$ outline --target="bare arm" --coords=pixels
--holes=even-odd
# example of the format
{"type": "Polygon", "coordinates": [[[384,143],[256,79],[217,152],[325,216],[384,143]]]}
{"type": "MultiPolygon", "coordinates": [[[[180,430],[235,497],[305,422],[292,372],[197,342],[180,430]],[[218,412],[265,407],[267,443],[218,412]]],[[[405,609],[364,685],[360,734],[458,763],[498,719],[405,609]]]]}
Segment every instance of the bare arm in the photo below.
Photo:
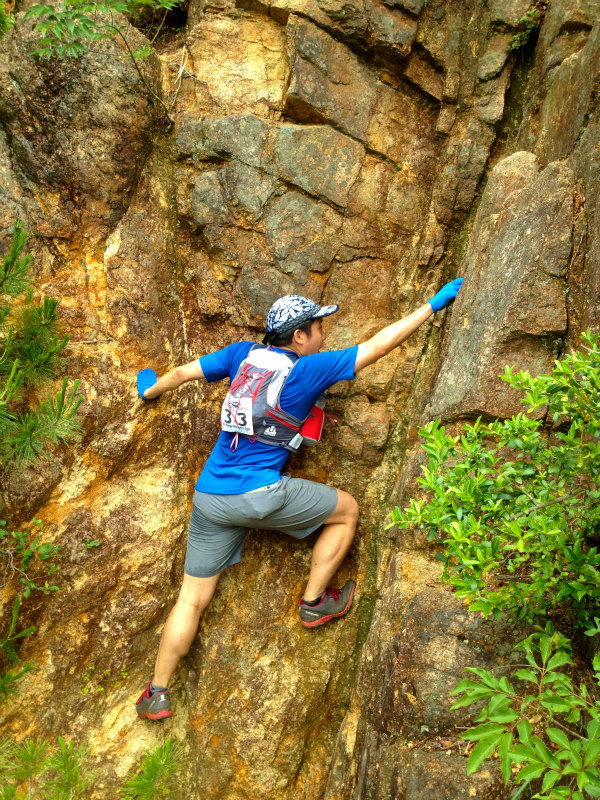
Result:
{"type": "Polygon", "coordinates": [[[150,400],[155,398],[167,391],[172,390],[189,381],[204,378],[203,374],[198,358],[196,360],[185,365],[175,368],[160,378],[155,384],[144,391],[144,398],[150,400]]]}
{"type": "Polygon", "coordinates": [[[364,343],[359,344],[355,366],[355,373],[380,359],[406,339],[430,317],[434,312],[431,305],[427,303],[408,316],[384,328],[364,343]]]}

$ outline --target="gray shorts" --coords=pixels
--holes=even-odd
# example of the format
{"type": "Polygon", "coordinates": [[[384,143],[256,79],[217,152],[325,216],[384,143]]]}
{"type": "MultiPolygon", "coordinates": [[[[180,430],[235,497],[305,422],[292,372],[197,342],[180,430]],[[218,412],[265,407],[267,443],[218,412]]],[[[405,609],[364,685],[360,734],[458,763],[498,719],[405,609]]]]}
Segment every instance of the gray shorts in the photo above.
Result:
{"type": "Polygon", "coordinates": [[[320,527],[336,508],[338,498],[336,489],[326,485],[291,477],[286,473],[279,481],[261,489],[235,495],[223,495],[195,492],[189,530],[184,573],[196,577],[209,577],[240,561],[246,535],[249,529],[276,530],[298,539],[305,538],[320,527]]]}

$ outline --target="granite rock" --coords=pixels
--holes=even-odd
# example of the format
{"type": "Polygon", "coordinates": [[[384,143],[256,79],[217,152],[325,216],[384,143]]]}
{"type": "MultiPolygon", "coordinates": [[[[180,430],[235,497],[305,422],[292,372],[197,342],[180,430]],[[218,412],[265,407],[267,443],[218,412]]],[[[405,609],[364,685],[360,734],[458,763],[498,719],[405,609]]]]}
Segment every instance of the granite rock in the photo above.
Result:
{"type": "MultiPolygon", "coordinates": [[[[17,169],[26,191],[22,201],[40,233],[46,236],[73,237],[79,227],[95,225],[97,239],[108,232],[127,208],[157,128],[157,114],[134,66],[124,55],[118,41],[105,40],[91,52],[73,62],[59,61],[52,65],[33,56],[38,36],[32,30],[31,23],[20,18],[3,40],[0,49],[0,112],[4,133],[8,138],[13,171],[17,169]]],[[[142,63],[143,73],[151,88],[159,95],[159,61],[155,55],[142,63]]],[[[128,25],[125,30],[135,48],[146,39],[128,25]]]]}
{"type": "Polygon", "coordinates": [[[557,161],[539,173],[535,157],[529,153],[516,153],[498,164],[492,172],[474,224],[474,234],[463,268],[468,282],[453,309],[448,349],[429,409],[430,416],[448,419],[480,415],[504,417],[520,412],[521,406],[517,393],[498,378],[505,364],[519,363],[520,368],[539,373],[551,368],[567,328],[565,279],[572,248],[573,210],[573,176],[569,168],[557,161]]]}
{"type": "Polygon", "coordinates": [[[326,200],[341,208],[347,205],[349,192],[359,172],[364,155],[364,149],[361,144],[328,126],[310,126],[282,125],[278,130],[275,148],[275,157],[279,176],[283,181],[292,183],[312,196],[326,200]]]}
{"type": "Polygon", "coordinates": [[[364,140],[373,106],[376,100],[377,88],[374,76],[348,48],[308,21],[292,15],[287,27],[291,57],[291,79],[286,94],[286,113],[303,122],[327,122],[359,140],[364,140]]]}
{"type": "MultiPolygon", "coordinates": [[[[88,745],[98,777],[89,800],[115,797],[123,777],[165,733],[186,743],[186,761],[178,776],[178,796],[231,800],[366,800],[474,797],[493,800],[510,796],[492,765],[467,778],[465,758],[445,742],[456,739],[448,694],[466,665],[502,666],[521,631],[472,617],[442,584],[430,551],[410,533],[386,529],[390,508],[413,497],[418,475],[418,427],[431,414],[450,420],[511,414],[522,407],[497,378],[505,364],[545,371],[586,326],[600,326],[598,31],[597,0],[555,0],[524,59],[506,58],[502,46],[529,3],[440,0],[193,0],[186,29],[157,40],[159,55],[142,62],[143,74],[172,107],[173,130],[166,129],[115,41],[96,42],[78,62],[39,62],[28,55],[31,23],[21,21],[0,42],[0,249],[4,252],[16,214],[26,220],[39,288],[60,301],[62,323],[71,337],[64,372],[81,378],[83,440],[73,448],[56,450],[49,465],[3,479],[3,505],[17,526],[39,515],[47,537],[62,548],[60,593],[24,604],[22,624],[38,626],[20,653],[37,667],[25,677],[20,702],[4,711],[3,728],[12,735],[61,736],[88,745]],[[160,632],[181,579],[190,506],[196,477],[216,437],[225,385],[193,382],[146,405],[135,393],[136,370],[152,365],[159,374],[238,340],[261,341],[265,315],[276,296],[299,291],[320,303],[340,303],[340,312],[325,321],[328,349],[354,345],[424,304],[450,277],[466,276],[459,298],[437,325],[426,324],[385,358],[331,389],[327,408],[340,422],[327,425],[320,446],[292,457],[292,474],[338,486],[359,499],[360,530],[335,582],[356,578],[358,595],[348,618],[311,633],[297,624],[297,610],[314,543],[252,531],[241,563],[224,573],[191,650],[173,679],[174,717],[162,730],[137,722],[132,705],[150,675],[160,632]]],[[[14,591],[0,589],[2,623],[9,619],[14,591]]],[[[126,28],[136,45],[147,42],[138,31],[126,28]]]]}
{"type": "Polygon", "coordinates": [[[267,238],[280,268],[284,272],[295,277],[300,285],[306,282],[307,271],[323,272],[328,271],[339,247],[339,236],[343,220],[341,216],[327,206],[296,192],[288,192],[270,206],[265,219],[267,238]]]}

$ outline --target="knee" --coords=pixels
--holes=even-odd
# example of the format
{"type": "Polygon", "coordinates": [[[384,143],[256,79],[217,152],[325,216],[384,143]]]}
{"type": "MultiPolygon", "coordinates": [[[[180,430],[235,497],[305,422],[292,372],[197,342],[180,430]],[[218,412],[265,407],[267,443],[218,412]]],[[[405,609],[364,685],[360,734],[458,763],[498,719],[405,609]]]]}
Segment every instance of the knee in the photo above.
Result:
{"type": "Polygon", "coordinates": [[[357,502],[354,497],[350,496],[351,501],[350,514],[352,520],[356,526],[359,516],[359,506],[357,502]]]}
{"type": "Polygon", "coordinates": [[[344,493],[344,516],[347,523],[352,525],[355,530],[358,521],[359,513],[359,505],[353,496],[347,493],[344,493]]]}
{"type": "Polygon", "coordinates": [[[206,604],[198,597],[191,597],[179,597],[177,601],[177,606],[179,607],[180,613],[188,617],[192,617],[201,614],[206,604]]]}
{"type": "Polygon", "coordinates": [[[183,613],[190,615],[202,613],[211,600],[215,592],[218,583],[219,575],[214,576],[207,578],[196,578],[189,575],[185,574],[178,598],[177,603],[183,613]]]}

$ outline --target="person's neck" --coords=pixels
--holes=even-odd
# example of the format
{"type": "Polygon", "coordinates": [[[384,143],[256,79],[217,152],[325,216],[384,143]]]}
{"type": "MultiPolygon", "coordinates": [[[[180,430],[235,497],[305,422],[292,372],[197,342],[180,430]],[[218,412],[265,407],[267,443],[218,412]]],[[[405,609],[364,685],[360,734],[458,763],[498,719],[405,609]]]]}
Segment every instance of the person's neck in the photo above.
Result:
{"type": "Polygon", "coordinates": [[[295,353],[298,357],[302,357],[302,354],[294,345],[290,344],[291,345],[281,346],[271,345],[271,347],[275,347],[275,348],[280,350],[287,351],[295,353]]]}

